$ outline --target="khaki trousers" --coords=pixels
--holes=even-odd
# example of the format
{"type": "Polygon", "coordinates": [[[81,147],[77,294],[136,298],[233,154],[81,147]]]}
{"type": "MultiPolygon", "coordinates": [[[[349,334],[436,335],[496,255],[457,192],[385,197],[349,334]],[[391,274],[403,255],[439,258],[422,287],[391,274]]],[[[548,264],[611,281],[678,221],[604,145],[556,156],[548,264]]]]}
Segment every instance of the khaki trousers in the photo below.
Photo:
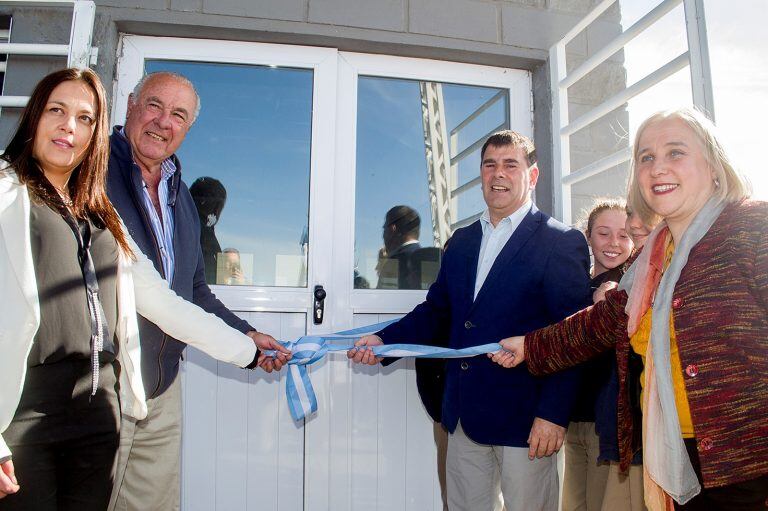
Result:
{"type": "Polygon", "coordinates": [[[599,438],[595,431],[593,422],[571,422],[568,428],[565,444],[565,462],[563,492],[562,511],[601,511],[609,470],[609,463],[598,463],[599,449],[599,438]]]}
{"type": "Polygon", "coordinates": [[[504,507],[509,511],[557,511],[558,501],[558,481],[556,457],[552,456],[531,461],[528,457],[528,448],[522,448],[479,444],[467,437],[459,424],[454,433],[449,435],[447,453],[446,471],[448,507],[451,511],[499,511],[504,507]]]}
{"type": "Polygon", "coordinates": [[[631,465],[628,474],[621,474],[618,462],[611,462],[609,468],[609,472],[601,511],[645,511],[643,481],[643,469],[642,465],[631,465]]]}
{"type": "Polygon", "coordinates": [[[446,459],[448,440],[448,433],[441,423],[433,423],[433,430],[437,453],[437,469],[438,477],[441,493],[441,497],[443,504],[443,511],[448,511],[448,505],[446,483],[446,459]]]}
{"type": "Polygon", "coordinates": [[[180,507],[180,466],[182,410],[181,397],[181,379],[178,374],[171,386],[161,395],[147,400],[148,414],[145,419],[139,420],[123,416],[121,423],[121,434],[116,477],[109,507],[109,511],[177,511],[180,507]]]}

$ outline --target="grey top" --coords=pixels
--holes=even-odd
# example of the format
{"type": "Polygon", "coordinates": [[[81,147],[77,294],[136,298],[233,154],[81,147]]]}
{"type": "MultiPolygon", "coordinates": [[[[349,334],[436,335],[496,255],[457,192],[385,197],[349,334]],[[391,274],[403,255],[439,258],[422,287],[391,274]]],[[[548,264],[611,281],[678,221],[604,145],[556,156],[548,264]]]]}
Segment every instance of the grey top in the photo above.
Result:
{"type": "MultiPolygon", "coordinates": [[[[87,301],[86,288],[78,256],[78,245],[74,233],[60,214],[31,196],[30,225],[31,245],[40,305],[41,322],[28,357],[28,367],[57,362],[66,359],[91,359],[91,323],[87,301]]],[[[115,355],[114,335],[117,317],[116,279],[118,252],[116,241],[108,229],[98,227],[91,222],[92,238],[90,250],[96,271],[99,288],[99,295],[107,321],[108,333],[101,356],[102,360],[111,361],[115,355]]]]}

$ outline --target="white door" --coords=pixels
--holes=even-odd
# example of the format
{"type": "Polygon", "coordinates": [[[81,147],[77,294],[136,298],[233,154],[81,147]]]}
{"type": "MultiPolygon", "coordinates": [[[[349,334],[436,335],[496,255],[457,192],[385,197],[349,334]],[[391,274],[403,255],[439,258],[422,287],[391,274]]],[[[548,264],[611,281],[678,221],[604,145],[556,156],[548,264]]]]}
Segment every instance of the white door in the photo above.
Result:
{"type": "MultiPolygon", "coordinates": [[[[191,78],[202,98],[202,112],[179,151],[185,182],[191,187],[200,212],[207,279],[221,300],[257,328],[284,340],[361,326],[402,315],[422,300],[439,267],[439,252],[452,229],[473,221],[483,208],[478,181],[479,147],[487,134],[503,126],[532,134],[530,74],[522,71],[441,62],[338,52],[333,49],[184,39],[123,36],[112,119],[122,124],[127,96],[144,71],[173,70],[191,78]],[[404,277],[399,245],[419,246],[418,273],[404,277]],[[320,284],[327,293],[323,323],[314,324],[312,292],[320,284]],[[414,227],[414,220],[421,228],[402,243],[392,238],[393,225],[414,227]],[[392,206],[408,206],[392,218],[392,206]]],[[[284,375],[240,370],[189,348],[184,365],[184,430],[182,499],[185,510],[442,510],[437,478],[432,423],[419,400],[412,361],[400,361],[386,368],[352,367],[343,355],[332,355],[309,368],[319,403],[318,413],[299,424],[292,421],[285,399],[284,375]]]]}

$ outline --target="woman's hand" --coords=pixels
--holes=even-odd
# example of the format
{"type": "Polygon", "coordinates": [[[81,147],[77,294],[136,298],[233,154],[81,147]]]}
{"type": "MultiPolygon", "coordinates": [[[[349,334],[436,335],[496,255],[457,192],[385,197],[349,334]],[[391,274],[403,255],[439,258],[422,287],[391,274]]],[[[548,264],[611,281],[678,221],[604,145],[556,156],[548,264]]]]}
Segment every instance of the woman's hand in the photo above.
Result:
{"type": "Polygon", "coordinates": [[[498,364],[506,368],[510,368],[515,367],[525,360],[524,345],[524,336],[517,336],[504,339],[498,342],[503,349],[494,353],[489,353],[488,357],[498,364]]]}
{"type": "Polygon", "coordinates": [[[611,281],[606,281],[599,286],[593,293],[593,303],[595,304],[605,299],[605,294],[610,290],[618,288],[618,283],[611,281]]]}
{"type": "Polygon", "coordinates": [[[15,476],[13,463],[10,459],[0,464],[0,500],[10,494],[16,493],[20,488],[20,487],[15,476]]]}

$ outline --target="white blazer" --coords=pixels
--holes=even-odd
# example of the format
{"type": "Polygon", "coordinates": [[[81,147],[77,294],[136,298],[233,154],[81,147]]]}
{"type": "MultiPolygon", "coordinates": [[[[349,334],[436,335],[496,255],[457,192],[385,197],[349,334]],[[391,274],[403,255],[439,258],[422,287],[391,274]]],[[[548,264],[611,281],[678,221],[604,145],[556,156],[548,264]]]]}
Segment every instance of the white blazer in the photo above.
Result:
{"type": "MultiPolygon", "coordinates": [[[[118,310],[116,333],[119,348],[118,360],[121,365],[120,382],[121,413],[139,419],[146,417],[147,410],[140,368],[140,346],[136,312],[157,325],[169,335],[202,350],[214,358],[243,367],[251,363],[256,353],[256,348],[251,338],[229,327],[221,320],[175,294],[123,228],[136,260],[123,255],[119,256],[116,287],[118,310]]],[[[11,454],[2,436],[13,418],[20,399],[27,367],[27,358],[40,323],[40,310],[36,280],[32,257],[30,231],[30,203],[26,186],[21,184],[12,169],[3,164],[0,171],[0,459],[11,454]]]]}

